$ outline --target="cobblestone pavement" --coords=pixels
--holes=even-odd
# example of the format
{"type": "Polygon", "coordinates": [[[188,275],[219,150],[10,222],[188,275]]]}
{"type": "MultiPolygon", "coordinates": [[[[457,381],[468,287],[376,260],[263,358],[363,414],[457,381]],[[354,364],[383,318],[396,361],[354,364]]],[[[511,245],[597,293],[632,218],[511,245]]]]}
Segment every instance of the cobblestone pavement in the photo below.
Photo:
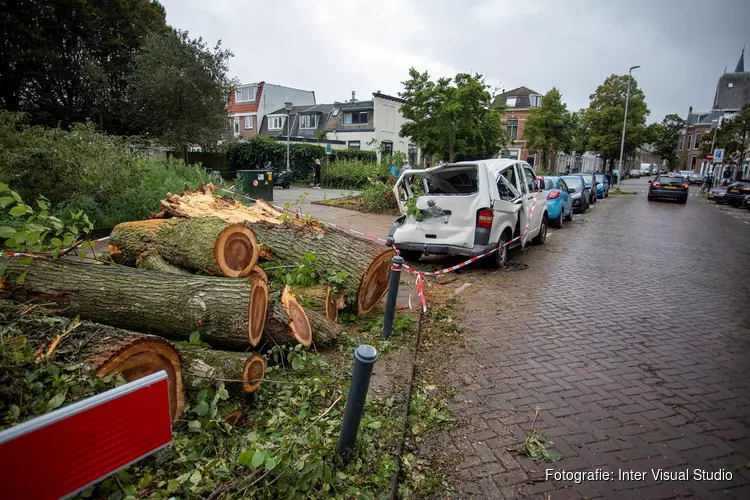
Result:
{"type": "Polygon", "coordinates": [[[461,425],[438,436],[433,446],[449,455],[460,451],[458,497],[563,499],[568,498],[750,498],[750,229],[743,221],[728,216],[703,200],[692,196],[686,205],[647,201],[644,193],[608,199],[552,234],[545,246],[529,248],[516,259],[530,267],[517,272],[478,269],[463,273],[460,282],[471,282],[458,313],[468,345],[453,357],[457,393],[450,404],[461,425]],[[550,437],[563,460],[541,465],[508,450],[524,440],[537,407],[540,411],[536,426],[550,437]],[[547,467],[559,471],[634,471],[647,473],[643,480],[575,481],[544,480],[547,467]],[[731,481],[656,481],[650,470],[731,472],[731,481]]]}

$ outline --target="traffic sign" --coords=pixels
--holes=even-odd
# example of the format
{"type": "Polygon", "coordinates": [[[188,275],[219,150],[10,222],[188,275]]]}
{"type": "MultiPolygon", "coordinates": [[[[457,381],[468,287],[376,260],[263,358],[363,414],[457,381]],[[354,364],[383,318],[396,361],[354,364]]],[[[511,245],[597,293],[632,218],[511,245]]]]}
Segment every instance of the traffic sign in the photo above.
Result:
{"type": "Polygon", "coordinates": [[[55,499],[72,495],[171,443],[172,437],[167,374],[160,371],[33,419],[0,432],[0,482],[4,498],[55,499]]]}
{"type": "Polygon", "coordinates": [[[326,154],[331,154],[332,150],[332,148],[331,144],[326,144],[326,154]]]}
{"type": "Polygon", "coordinates": [[[706,156],[706,159],[710,161],[711,160],[713,160],[714,156],[712,153],[708,153],[706,156]]]}
{"type": "Polygon", "coordinates": [[[715,162],[719,163],[723,162],[724,151],[726,151],[723,149],[715,149],[713,154],[713,158],[715,162]]]}

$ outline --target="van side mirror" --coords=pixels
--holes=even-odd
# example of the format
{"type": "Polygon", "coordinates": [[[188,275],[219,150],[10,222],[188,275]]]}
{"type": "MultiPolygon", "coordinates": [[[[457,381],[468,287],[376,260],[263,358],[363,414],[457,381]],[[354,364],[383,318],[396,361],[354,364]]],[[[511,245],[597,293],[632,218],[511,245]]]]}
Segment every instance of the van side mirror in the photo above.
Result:
{"type": "Polygon", "coordinates": [[[648,184],[652,184],[652,180],[650,180],[649,179],[648,184]]]}

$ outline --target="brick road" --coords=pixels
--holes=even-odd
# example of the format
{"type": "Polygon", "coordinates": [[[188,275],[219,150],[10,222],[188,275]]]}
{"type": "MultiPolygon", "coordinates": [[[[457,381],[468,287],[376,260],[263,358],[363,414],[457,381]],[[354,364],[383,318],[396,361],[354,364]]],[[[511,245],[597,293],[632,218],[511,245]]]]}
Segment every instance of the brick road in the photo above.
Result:
{"type": "Polygon", "coordinates": [[[448,454],[460,450],[458,497],[563,499],[568,498],[750,498],[750,227],[693,196],[686,205],[647,202],[644,195],[611,198],[553,234],[545,246],[530,248],[516,259],[530,268],[516,272],[472,270],[459,281],[472,283],[459,314],[469,345],[454,357],[457,393],[450,404],[461,425],[437,437],[437,447],[448,454]],[[541,409],[537,426],[553,439],[564,460],[550,464],[539,464],[506,450],[524,440],[536,407],[541,409]],[[544,481],[544,470],[629,470],[649,472],[646,480],[588,482],[544,481]],[[722,469],[733,474],[732,481],[653,481],[650,469],[683,470],[702,469],[713,472],[722,469]]]}

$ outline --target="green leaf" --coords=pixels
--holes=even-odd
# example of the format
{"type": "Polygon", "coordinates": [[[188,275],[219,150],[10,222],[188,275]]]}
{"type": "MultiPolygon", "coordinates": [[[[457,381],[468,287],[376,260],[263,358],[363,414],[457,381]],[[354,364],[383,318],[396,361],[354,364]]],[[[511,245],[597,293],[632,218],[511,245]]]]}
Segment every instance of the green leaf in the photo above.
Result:
{"type": "Polygon", "coordinates": [[[291,363],[293,371],[294,370],[298,370],[303,368],[304,366],[304,362],[301,357],[302,356],[295,356],[294,358],[293,356],[291,363]]]}
{"type": "Polygon", "coordinates": [[[188,423],[188,427],[190,431],[195,432],[200,432],[201,428],[201,422],[197,420],[193,420],[188,423]]]}
{"type": "Polygon", "coordinates": [[[49,364],[46,368],[47,373],[53,377],[55,379],[59,378],[60,372],[60,371],[59,367],[53,364],[49,364]]]}
{"type": "Polygon", "coordinates": [[[11,237],[12,236],[16,233],[16,229],[12,227],[6,226],[0,226],[0,238],[6,239],[11,237]]]}
{"type": "Polygon", "coordinates": [[[16,200],[12,197],[0,197],[0,207],[4,208],[15,201],[16,200]]]}
{"type": "Polygon", "coordinates": [[[262,464],[264,463],[265,459],[265,455],[263,452],[258,450],[254,454],[252,458],[251,464],[253,468],[257,468],[262,464]]]}
{"type": "Polygon", "coordinates": [[[380,429],[382,426],[382,422],[380,421],[374,421],[367,424],[368,429],[369,428],[375,430],[380,429]]]}
{"type": "Polygon", "coordinates": [[[196,331],[190,333],[189,340],[190,343],[193,344],[200,342],[200,333],[196,331]]]}
{"type": "Polygon", "coordinates": [[[19,194],[14,191],[10,191],[11,194],[14,199],[19,203],[23,203],[23,199],[21,198],[19,194]]]}
{"type": "Polygon", "coordinates": [[[138,487],[141,489],[145,489],[146,488],[150,485],[152,481],[152,476],[149,474],[147,474],[141,478],[138,483],[138,487]]]}
{"type": "Polygon", "coordinates": [[[247,466],[251,464],[252,458],[254,454],[254,450],[247,450],[243,452],[238,456],[237,461],[240,465],[247,466]]]}
{"type": "Polygon", "coordinates": [[[201,417],[205,416],[209,409],[209,404],[205,401],[200,401],[196,407],[195,412],[201,417]]]}
{"type": "Polygon", "coordinates": [[[268,471],[273,470],[277,465],[277,461],[272,457],[267,457],[264,462],[264,468],[268,471]]]}
{"type": "Polygon", "coordinates": [[[180,487],[176,480],[172,479],[168,481],[167,486],[167,492],[171,494],[172,493],[174,493],[178,491],[180,487]]]}
{"type": "Polygon", "coordinates": [[[49,400],[47,404],[47,410],[50,411],[60,407],[64,403],[66,396],[67,391],[63,391],[58,393],[49,400]]]}
{"type": "Polygon", "coordinates": [[[8,192],[9,191],[9,187],[7,184],[0,182],[0,191],[4,192],[8,192]]]}
{"type": "Polygon", "coordinates": [[[19,217],[32,212],[32,210],[28,207],[24,205],[18,205],[10,209],[9,213],[10,215],[15,217],[19,217]]]}
{"type": "Polygon", "coordinates": [[[202,479],[202,476],[199,470],[196,469],[191,475],[188,480],[195,485],[199,484],[202,479]]]}

